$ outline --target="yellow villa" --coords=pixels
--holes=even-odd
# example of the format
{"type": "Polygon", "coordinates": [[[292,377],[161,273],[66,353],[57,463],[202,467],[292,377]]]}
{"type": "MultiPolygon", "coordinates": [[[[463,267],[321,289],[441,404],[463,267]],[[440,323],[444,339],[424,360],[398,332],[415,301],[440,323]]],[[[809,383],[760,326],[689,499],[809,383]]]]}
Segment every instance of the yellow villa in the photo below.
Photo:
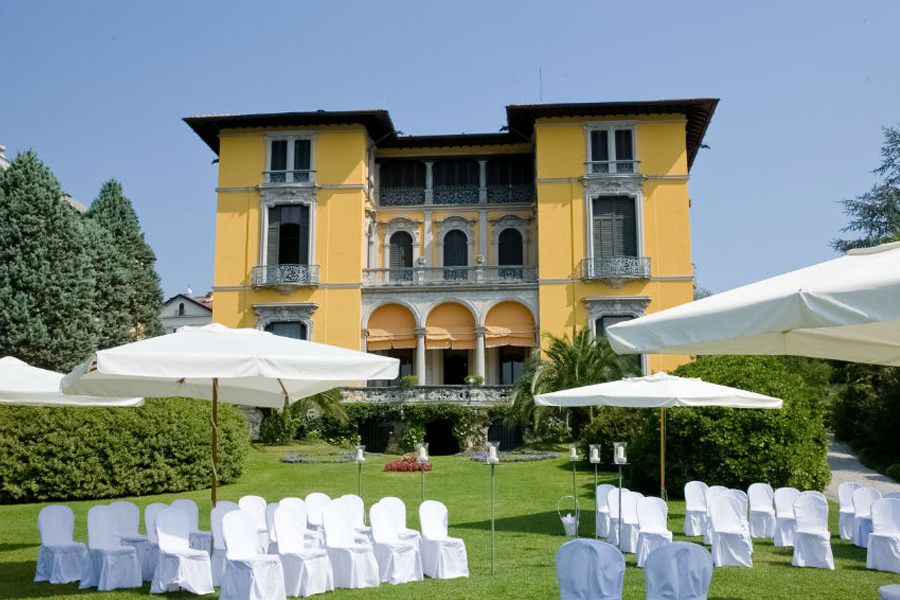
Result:
{"type": "MultiPolygon", "coordinates": [[[[482,376],[486,385],[504,386],[513,383],[530,348],[540,345],[542,332],[561,335],[586,326],[598,336],[612,323],[691,301],[695,285],[690,242],[689,172],[718,101],[714,98],[631,102],[511,105],[506,108],[508,125],[499,133],[421,136],[399,135],[386,110],[331,111],[191,117],[184,120],[219,157],[213,320],[234,327],[255,327],[281,334],[399,357],[402,375],[414,375],[421,386],[462,385],[468,375],[482,376]]],[[[654,356],[644,359],[646,371],[670,370],[688,357],[654,356]]]]}

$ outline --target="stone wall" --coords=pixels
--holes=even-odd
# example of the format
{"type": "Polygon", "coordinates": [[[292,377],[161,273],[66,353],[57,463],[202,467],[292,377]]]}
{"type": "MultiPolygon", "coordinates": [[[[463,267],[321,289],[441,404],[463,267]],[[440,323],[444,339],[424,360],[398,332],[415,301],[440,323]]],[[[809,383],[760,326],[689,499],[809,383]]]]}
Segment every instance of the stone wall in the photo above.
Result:
{"type": "Polygon", "coordinates": [[[396,387],[347,388],[342,391],[344,403],[419,403],[450,404],[468,406],[475,408],[486,408],[510,402],[513,390],[510,386],[415,386],[410,388],[396,387]]]}

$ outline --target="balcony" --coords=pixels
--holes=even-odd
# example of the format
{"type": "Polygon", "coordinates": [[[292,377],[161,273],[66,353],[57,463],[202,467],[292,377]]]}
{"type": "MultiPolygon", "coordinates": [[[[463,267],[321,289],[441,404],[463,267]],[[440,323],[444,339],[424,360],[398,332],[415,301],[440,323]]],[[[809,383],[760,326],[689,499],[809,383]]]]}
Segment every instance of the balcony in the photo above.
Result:
{"type": "Polygon", "coordinates": [[[639,174],[639,161],[630,160],[626,161],[594,161],[585,163],[587,176],[625,175],[634,175],[639,174]]]}
{"type": "Polygon", "coordinates": [[[283,170],[273,171],[264,171],[265,182],[269,184],[312,184],[315,180],[315,170],[283,170]]]}
{"type": "Polygon", "coordinates": [[[345,388],[341,390],[343,403],[398,404],[452,404],[490,408],[488,407],[507,404],[511,401],[513,390],[512,386],[459,386],[442,385],[438,386],[415,386],[410,388],[390,387],[345,388]]]}
{"type": "Polygon", "coordinates": [[[480,188],[475,185],[435,185],[433,189],[433,204],[446,205],[477,204],[480,202],[480,188]]]}
{"type": "Polygon", "coordinates": [[[271,287],[279,289],[289,289],[299,287],[317,287],[319,282],[319,265],[282,264],[278,265],[265,265],[253,267],[251,277],[253,287],[271,287]]]}
{"type": "Polygon", "coordinates": [[[511,184],[509,185],[491,185],[486,188],[487,203],[531,203],[535,201],[534,186],[527,184],[511,184]]]}
{"type": "Polygon", "coordinates": [[[480,265],[461,267],[418,267],[382,269],[365,269],[363,273],[363,285],[374,287],[422,287],[446,285],[495,285],[532,283],[536,281],[537,268],[529,266],[485,266],[480,265]]]}
{"type": "Polygon", "coordinates": [[[612,287],[617,288],[622,286],[628,280],[646,280],[650,278],[651,266],[649,257],[623,256],[597,258],[587,258],[582,261],[582,279],[587,281],[596,280],[606,281],[612,287]]]}
{"type": "Polygon", "coordinates": [[[387,187],[383,186],[380,191],[380,206],[401,206],[420,205],[424,204],[426,195],[424,187],[387,187]]]}

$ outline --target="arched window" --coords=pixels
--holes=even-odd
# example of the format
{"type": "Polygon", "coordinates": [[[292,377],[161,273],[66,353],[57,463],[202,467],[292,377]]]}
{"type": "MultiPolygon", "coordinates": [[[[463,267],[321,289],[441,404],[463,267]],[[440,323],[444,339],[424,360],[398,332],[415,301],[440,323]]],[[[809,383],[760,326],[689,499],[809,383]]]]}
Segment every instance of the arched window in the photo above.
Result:
{"type": "Polygon", "coordinates": [[[498,240],[498,264],[500,267],[499,272],[501,279],[522,279],[523,273],[522,268],[512,268],[522,266],[524,262],[523,258],[524,252],[522,235],[517,229],[507,228],[500,233],[498,240]]]}
{"type": "MultiPolygon", "coordinates": [[[[464,232],[455,229],[448,232],[444,238],[443,243],[443,263],[444,267],[468,267],[468,239],[464,232]]],[[[448,269],[444,268],[444,280],[463,280],[468,279],[468,270],[464,268],[460,269],[448,269]]]]}
{"type": "Polygon", "coordinates": [[[185,312],[185,307],[184,303],[179,303],[177,314],[177,316],[184,316],[185,312]]]}
{"type": "Polygon", "coordinates": [[[413,262],[412,249],[412,237],[408,232],[400,231],[393,234],[390,239],[390,279],[393,281],[412,281],[412,271],[413,262]]]}

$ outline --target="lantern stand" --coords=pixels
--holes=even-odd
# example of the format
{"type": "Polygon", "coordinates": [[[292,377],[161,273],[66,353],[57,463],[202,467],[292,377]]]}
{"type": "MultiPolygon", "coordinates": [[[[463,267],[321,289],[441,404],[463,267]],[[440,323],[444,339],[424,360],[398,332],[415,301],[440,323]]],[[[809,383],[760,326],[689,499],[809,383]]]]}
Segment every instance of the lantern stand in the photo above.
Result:
{"type": "Polygon", "coordinates": [[[416,462],[423,466],[421,468],[421,497],[423,503],[425,499],[425,470],[424,465],[430,462],[428,451],[428,443],[424,442],[416,444],[417,452],[416,462]]]}
{"type": "MultiPolygon", "coordinates": [[[[594,467],[594,481],[595,503],[595,521],[597,517],[598,508],[598,498],[597,494],[598,480],[598,466],[601,461],[600,456],[600,444],[589,444],[590,451],[589,458],[594,467]]],[[[595,523],[595,538],[600,538],[597,534],[597,527],[595,523]]]]}
{"type": "MultiPolygon", "coordinates": [[[[573,498],[577,508],[577,462],[580,460],[577,452],[577,444],[573,443],[570,447],[570,461],[572,462],[573,472],[573,498]]],[[[575,538],[578,538],[578,519],[576,516],[575,529],[575,538]]]]}
{"type": "Polygon", "coordinates": [[[355,461],[358,466],[357,489],[357,494],[361,499],[361,472],[362,466],[365,462],[365,445],[356,445],[356,452],[355,461]]]}
{"type": "Polygon", "coordinates": [[[500,443],[499,441],[492,442],[488,441],[488,456],[487,461],[490,466],[491,490],[491,575],[494,575],[495,553],[495,466],[500,462],[498,451],[500,443]]]}
{"type": "Polygon", "coordinates": [[[618,466],[619,474],[619,486],[618,493],[619,497],[618,508],[618,537],[619,547],[621,550],[622,544],[622,525],[623,521],[622,500],[623,466],[628,465],[626,451],[627,442],[614,442],[614,463],[618,466]]]}

